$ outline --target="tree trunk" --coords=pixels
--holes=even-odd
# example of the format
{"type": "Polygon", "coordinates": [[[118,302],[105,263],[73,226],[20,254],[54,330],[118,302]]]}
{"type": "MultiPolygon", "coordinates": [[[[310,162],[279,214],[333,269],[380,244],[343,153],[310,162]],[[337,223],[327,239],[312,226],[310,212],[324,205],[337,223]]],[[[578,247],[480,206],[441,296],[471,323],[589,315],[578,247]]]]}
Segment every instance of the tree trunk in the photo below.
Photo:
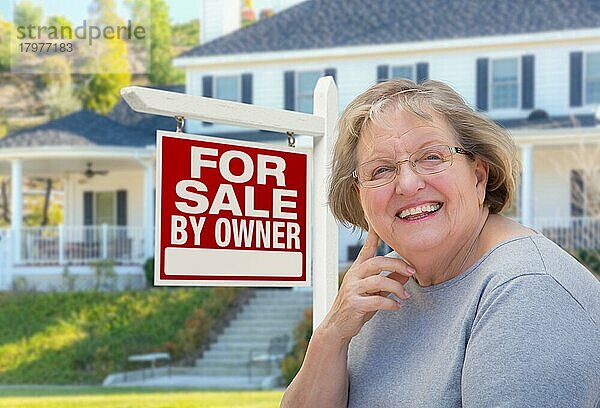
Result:
{"type": "Polygon", "coordinates": [[[48,213],[52,188],[52,178],[48,178],[44,181],[46,181],[46,185],[45,198],[42,217],[41,226],[46,226],[48,223],[48,213]]]}

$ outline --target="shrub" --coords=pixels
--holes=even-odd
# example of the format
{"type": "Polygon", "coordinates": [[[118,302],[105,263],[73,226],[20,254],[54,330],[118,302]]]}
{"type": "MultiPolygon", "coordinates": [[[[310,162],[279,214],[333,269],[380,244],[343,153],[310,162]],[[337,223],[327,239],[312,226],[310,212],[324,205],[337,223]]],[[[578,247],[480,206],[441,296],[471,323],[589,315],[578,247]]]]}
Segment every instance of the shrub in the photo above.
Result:
{"type": "Polygon", "coordinates": [[[282,375],[287,384],[289,385],[300,369],[305,356],[309,341],[312,335],[312,309],[306,309],[304,315],[304,319],[300,321],[294,330],[294,344],[290,353],[282,360],[281,367],[282,375]]]}
{"type": "Polygon", "coordinates": [[[112,259],[102,259],[90,263],[90,267],[94,270],[94,274],[95,278],[94,283],[94,290],[116,290],[116,285],[117,275],[114,266],[116,262],[112,259]]]}
{"type": "Polygon", "coordinates": [[[149,257],[145,262],[143,266],[144,271],[146,279],[147,285],[150,287],[154,286],[154,257],[149,257]]]}
{"type": "Polygon", "coordinates": [[[570,251],[572,255],[592,272],[600,276],[600,249],[579,249],[577,250],[572,250],[570,251]]]}

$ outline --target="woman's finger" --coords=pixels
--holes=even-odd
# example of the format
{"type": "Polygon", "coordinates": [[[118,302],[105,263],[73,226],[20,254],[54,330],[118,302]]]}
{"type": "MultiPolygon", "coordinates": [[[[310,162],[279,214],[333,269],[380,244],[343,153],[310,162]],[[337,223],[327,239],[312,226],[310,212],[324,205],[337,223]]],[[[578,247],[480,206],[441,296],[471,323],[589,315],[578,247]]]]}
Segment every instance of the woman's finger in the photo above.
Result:
{"type": "Polygon", "coordinates": [[[366,260],[375,256],[378,247],[379,241],[379,237],[372,227],[370,227],[364,244],[359,253],[355,261],[355,264],[361,264],[366,261],[366,260]]]}
{"type": "Polygon", "coordinates": [[[379,275],[375,275],[366,278],[360,281],[358,289],[361,293],[359,294],[377,294],[381,292],[394,293],[399,298],[404,299],[408,299],[410,296],[402,284],[390,278],[379,275]]]}
{"type": "MultiPolygon", "coordinates": [[[[388,275],[394,273],[407,277],[411,277],[415,272],[414,268],[413,268],[401,259],[381,256],[377,256],[366,260],[361,264],[361,266],[357,271],[357,276],[363,278],[384,272],[387,272],[383,275],[388,275]]],[[[398,280],[396,275],[394,279],[398,280]]]]}

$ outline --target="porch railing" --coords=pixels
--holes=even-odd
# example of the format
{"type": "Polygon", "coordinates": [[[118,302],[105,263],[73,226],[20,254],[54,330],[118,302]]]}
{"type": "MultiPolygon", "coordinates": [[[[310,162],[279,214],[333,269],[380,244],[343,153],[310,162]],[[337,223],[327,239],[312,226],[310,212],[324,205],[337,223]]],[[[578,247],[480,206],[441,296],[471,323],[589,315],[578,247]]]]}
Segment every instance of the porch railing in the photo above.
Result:
{"type": "Polygon", "coordinates": [[[21,264],[79,264],[102,259],[112,259],[119,263],[125,263],[140,262],[144,260],[144,240],[145,236],[143,227],[117,226],[110,226],[105,224],[97,226],[75,226],[29,227],[22,228],[21,237],[21,264]]]}
{"type": "Polygon", "coordinates": [[[568,217],[564,218],[535,218],[535,229],[542,233],[547,237],[565,249],[571,250],[588,249],[600,250],[600,217],[568,217]]]}

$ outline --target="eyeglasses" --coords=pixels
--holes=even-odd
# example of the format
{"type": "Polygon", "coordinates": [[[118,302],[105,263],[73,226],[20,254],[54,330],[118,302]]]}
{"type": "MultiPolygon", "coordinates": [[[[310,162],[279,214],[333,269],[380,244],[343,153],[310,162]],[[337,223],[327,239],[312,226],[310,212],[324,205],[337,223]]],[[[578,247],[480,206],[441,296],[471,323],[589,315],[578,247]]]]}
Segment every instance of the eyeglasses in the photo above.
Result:
{"type": "Polygon", "coordinates": [[[411,154],[408,159],[397,161],[386,159],[378,159],[366,162],[359,165],[352,175],[362,187],[369,188],[379,187],[391,183],[397,176],[400,172],[401,165],[405,162],[409,163],[412,170],[417,174],[426,175],[434,174],[442,172],[452,166],[453,162],[454,154],[462,154],[473,158],[473,154],[460,147],[453,147],[446,145],[433,145],[418,150],[411,154]]]}

